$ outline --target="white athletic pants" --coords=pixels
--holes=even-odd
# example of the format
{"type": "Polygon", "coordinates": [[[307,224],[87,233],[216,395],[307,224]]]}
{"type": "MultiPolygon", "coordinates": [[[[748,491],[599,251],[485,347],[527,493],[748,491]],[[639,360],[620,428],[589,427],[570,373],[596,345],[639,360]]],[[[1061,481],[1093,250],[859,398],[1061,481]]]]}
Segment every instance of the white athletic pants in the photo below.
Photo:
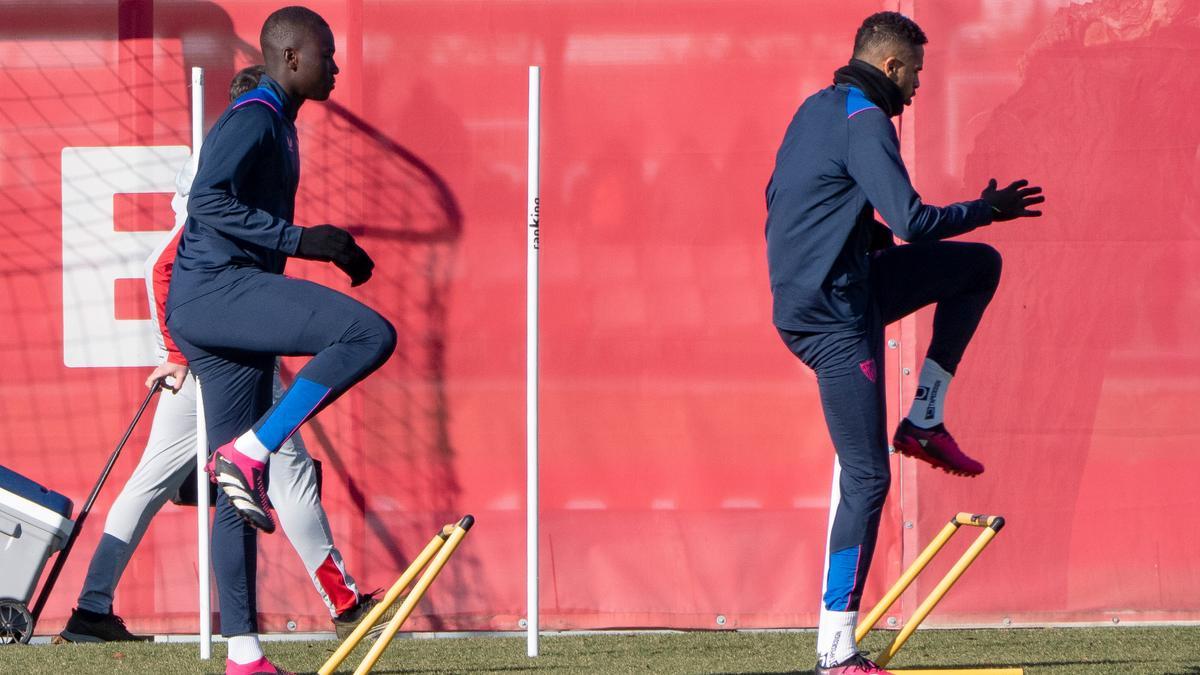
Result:
{"type": "MultiPolygon", "coordinates": [[[[105,524],[104,536],[93,557],[79,602],[81,608],[99,612],[110,611],[113,593],[128,561],[153,517],[168,499],[175,494],[194,466],[197,435],[195,381],[190,372],[179,392],[161,391],[146,448],[137,466],[113,504],[105,524]]],[[[333,617],[359,598],[354,579],[345,571],[341,555],[334,545],[327,518],[318,496],[315,468],[298,432],[292,436],[270,460],[268,495],[285,534],[299,555],[313,583],[333,617]]],[[[283,392],[282,384],[276,372],[274,384],[276,399],[283,392]]]]}

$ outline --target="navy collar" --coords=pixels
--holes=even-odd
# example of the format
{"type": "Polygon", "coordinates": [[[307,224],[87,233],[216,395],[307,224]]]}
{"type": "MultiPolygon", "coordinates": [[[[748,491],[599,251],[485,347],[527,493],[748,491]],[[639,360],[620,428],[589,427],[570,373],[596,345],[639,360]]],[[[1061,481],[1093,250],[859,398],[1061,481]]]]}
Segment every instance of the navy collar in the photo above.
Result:
{"type": "Polygon", "coordinates": [[[292,98],[286,93],[281,85],[264,73],[261,77],[259,87],[265,89],[275,95],[281,106],[284,117],[293,123],[297,116],[299,104],[294,102],[292,98]]]}

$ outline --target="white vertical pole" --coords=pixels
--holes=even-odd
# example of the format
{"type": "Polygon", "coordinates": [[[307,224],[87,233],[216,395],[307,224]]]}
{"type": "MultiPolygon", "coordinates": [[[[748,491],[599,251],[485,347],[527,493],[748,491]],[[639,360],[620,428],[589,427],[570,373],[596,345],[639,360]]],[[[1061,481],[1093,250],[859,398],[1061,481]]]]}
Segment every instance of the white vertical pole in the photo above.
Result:
{"type": "Polygon", "coordinates": [[[201,387],[198,378],[196,382],[196,414],[197,426],[196,473],[198,539],[197,544],[198,555],[197,570],[199,585],[199,603],[200,659],[211,659],[212,637],[211,612],[211,584],[209,538],[209,496],[208,477],[205,466],[207,462],[207,437],[201,387]]]}
{"type": "MultiPolygon", "coordinates": [[[[198,558],[197,563],[199,607],[200,659],[211,659],[212,642],[209,531],[209,501],[208,478],[205,468],[208,456],[206,427],[200,381],[196,379],[196,417],[197,431],[196,464],[197,516],[198,533],[197,544],[198,558]]],[[[203,137],[203,102],[204,74],[202,68],[194,66],[191,70],[192,112],[191,138],[194,159],[198,159],[203,137]]]]}
{"type": "Polygon", "coordinates": [[[534,658],[539,652],[539,598],[538,575],[539,547],[538,464],[539,459],[538,438],[538,291],[540,184],[540,66],[530,66],[529,71],[528,155],[527,194],[527,365],[526,374],[527,416],[527,655],[534,658]]]}

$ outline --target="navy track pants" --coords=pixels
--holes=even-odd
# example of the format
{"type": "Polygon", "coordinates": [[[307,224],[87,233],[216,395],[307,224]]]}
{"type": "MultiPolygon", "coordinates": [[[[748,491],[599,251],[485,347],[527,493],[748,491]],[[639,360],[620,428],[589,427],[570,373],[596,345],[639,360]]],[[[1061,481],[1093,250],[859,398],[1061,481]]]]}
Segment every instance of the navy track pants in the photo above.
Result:
{"type": "Polygon", "coordinates": [[[870,268],[870,302],[864,330],[801,333],[778,330],[788,348],[816,373],[825,418],[837,455],[840,477],[834,488],[823,594],[824,608],[833,611],[857,611],[876,541],[883,506],[890,484],[883,364],[883,327],[929,304],[936,303],[931,342],[926,356],[953,374],[998,285],[1001,268],[1000,253],[986,244],[942,241],[898,246],[875,253],[870,268]]]}
{"type": "MultiPolygon", "coordinates": [[[[383,364],[395,348],[396,334],[389,322],[373,310],[347,295],[311,282],[246,267],[234,281],[172,309],[167,325],[201,385],[210,453],[250,429],[272,438],[265,442],[272,451],[305,422],[383,364]],[[313,355],[287,392],[272,406],[272,377],[276,356],[313,355]]],[[[218,584],[222,635],[229,636],[257,633],[256,574],[257,553],[256,530],[241,519],[221,491],[218,497],[212,540],[213,565],[218,584]]]]}

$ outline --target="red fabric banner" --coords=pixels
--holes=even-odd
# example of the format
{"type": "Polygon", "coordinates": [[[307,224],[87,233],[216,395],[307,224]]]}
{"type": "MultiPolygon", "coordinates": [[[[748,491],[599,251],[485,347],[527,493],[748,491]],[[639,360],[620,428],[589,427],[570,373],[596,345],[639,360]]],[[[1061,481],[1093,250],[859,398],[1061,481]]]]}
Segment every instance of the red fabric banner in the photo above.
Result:
{"type": "MultiPolygon", "coordinates": [[[[399,347],[387,365],[301,431],[313,455],[324,461],[325,504],[348,569],[366,589],[390,584],[440,525],[470,511],[478,522],[410,624],[415,629],[516,630],[524,611],[524,245],[526,66],[542,64],[542,619],[547,628],[651,627],[720,628],[815,626],[833,460],[812,375],[786,351],[770,323],[762,196],[778,144],[795,108],[847,60],[858,23],[882,8],[909,12],[930,36],[920,92],[901,124],[905,156],[919,191],[931,204],[974,198],[989,179],[1029,178],[1047,189],[1046,217],[992,226],[970,236],[997,245],[1006,260],[1003,283],[951,390],[947,424],[989,470],[969,481],[898,461],[866,600],[871,603],[955,511],[1002,513],[1010,524],[929,620],[939,624],[1200,618],[1199,544],[1178,532],[1178,514],[1200,506],[1188,478],[1199,468],[1200,328],[1198,126],[1192,122],[1200,44],[1195,3],[1138,1],[829,0],[662,3],[527,1],[499,3],[311,3],[333,26],[342,73],[332,100],[304,106],[298,119],[303,167],[296,222],[348,225],[378,263],[374,280],[352,291],[336,269],[296,261],[288,271],[344,290],[383,312],[399,330],[399,347]]],[[[7,10],[0,34],[0,221],[9,241],[0,264],[0,438],[0,463],[82,502],[139,401],[153,358],[148,325],[118,299],[160,236],[145,220],[171,186],[189,141],[188,68],[206,67],[206,123],[220,115],[234,71],[259,60],[257,31],[275,4],[223,1],[203,3],[101,2],[7,10]],[[113,204],[138,222],[115,222],[113,204]]],[[[116,609],[136,632],[196,631],[195,512],[168,505],[157,518],[119,586],[116,609]]],[[[283,534],[260,537],[260,605],[266,630],[330,630],[326,612],[283,534]]],[[[57,632],[74,602],[109,506],[145,444],[147,425],[129,441],[37,628],[57,632]]],[[[906,413],[930,328],[931,309],[889,329],[889,415],[906,413]]],[[[892,615],[903,619],[917,604],[907,599],[892,615]]]]}

